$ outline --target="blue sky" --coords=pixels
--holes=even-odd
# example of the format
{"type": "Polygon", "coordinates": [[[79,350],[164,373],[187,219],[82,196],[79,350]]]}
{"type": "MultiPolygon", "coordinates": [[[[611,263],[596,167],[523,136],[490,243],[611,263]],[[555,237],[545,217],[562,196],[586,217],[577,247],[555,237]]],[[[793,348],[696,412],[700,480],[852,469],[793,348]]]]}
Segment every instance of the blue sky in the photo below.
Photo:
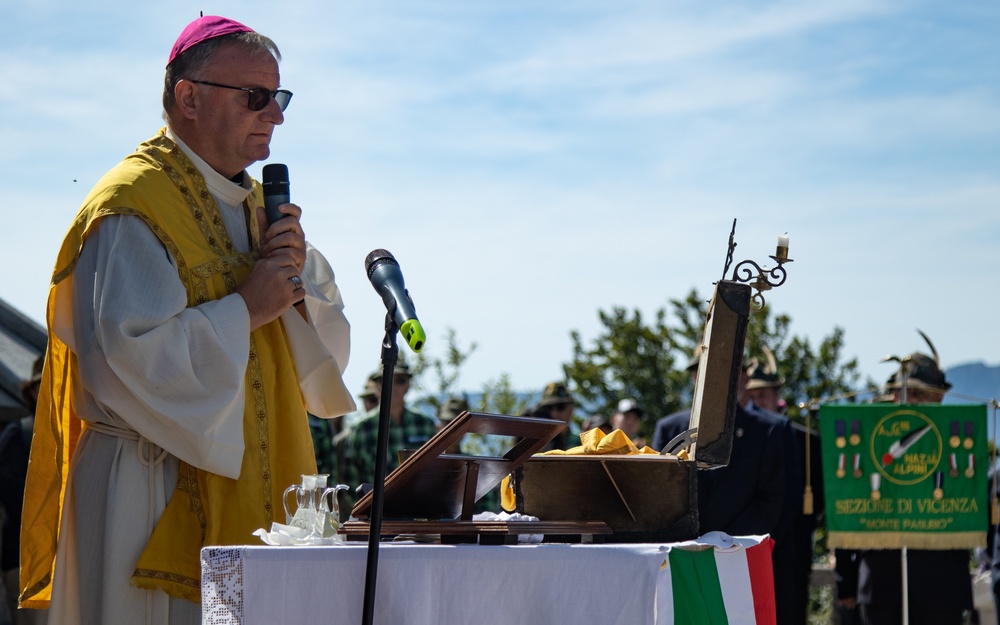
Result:
{"type": "Polygon", "coordinates": [[[793,317],[792,332],[818,341],[836,326],[845,328],[848,355],[857,356],[864,372],[881,381],[893,371],[880,357],[925,349],[916,327],[932,337],[946,366],[973,361],[1000,364],[998,263],[1000,214],[1000,4],[984,1],[813,0],[808,2],[454,2],[215,2],[4,2],[0,38],[0,133],[9,225],[0,236],[0,295],[40,323],[56,248],[86,192],[104,172],[160,127],[161,72],[173,40],[199,10],[233,17],[273,37],[283,50],[282,83],[296,94],[272,143],[272,161],[287,163],[308,238],[325,252],[337,272],[354,330],[348,385],[353,391],[378,364],[385,308],[366,279],[362,261],[371,249],[388,248],[398,259],[429,339],[427,353],[442,357],[446,328],[454,328],[460,343],[480,346],[463,371],[461,385],[472,392],[506,372],[517,389],[532,390],[561,377],[561,364],[571,358],[571,329],[590,339],[600,331],[597,311],[617,305],[640,309],[650,320],[657,309],[694,288],[706,296],[721,275],[731,223],[738,218],[736,259],[769,260],[778,234],[789,232],[792,258],[787,284],[767,295],[773,310],[793,317]]]}

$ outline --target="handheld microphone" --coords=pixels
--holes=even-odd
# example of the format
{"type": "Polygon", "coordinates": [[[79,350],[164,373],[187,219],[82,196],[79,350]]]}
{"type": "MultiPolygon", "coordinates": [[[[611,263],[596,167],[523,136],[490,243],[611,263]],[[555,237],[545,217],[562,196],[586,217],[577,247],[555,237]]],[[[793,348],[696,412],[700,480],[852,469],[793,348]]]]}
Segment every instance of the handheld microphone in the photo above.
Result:
{"type": "Polygon", "coordinates": [[[286,216],[278,210],[278,205],[290,202],[290,194],[288,172],[287,165],[274,163],[263,166],[262,183],[265,210],[268,224],[272,224],[286,216]]]}
{"type": "Polygon", "coordinates": [[[368,277],[376,291],[381,296],[386,307],[394,316],[394,320],[407,343],[414,352],[420,352],[426,339],[425,332],[417,318],[413,303],[406,289],[401,271],[398,263],[391,253],[384,249],[376,249],[368,254],[365,260],[365,266],[368,277]]]}
{"type": "MultiPolygon", "coordinates": [[[[290,188],[287,165],[275,163],[265,165],[262,174],[262,184],[266,217],[268,224],[273,224],[286,216],[277,209],[279,205],[290,202],[290,188]]],[[[305,299],[297,301],[296,305],[301,303],[305,299]]]]}

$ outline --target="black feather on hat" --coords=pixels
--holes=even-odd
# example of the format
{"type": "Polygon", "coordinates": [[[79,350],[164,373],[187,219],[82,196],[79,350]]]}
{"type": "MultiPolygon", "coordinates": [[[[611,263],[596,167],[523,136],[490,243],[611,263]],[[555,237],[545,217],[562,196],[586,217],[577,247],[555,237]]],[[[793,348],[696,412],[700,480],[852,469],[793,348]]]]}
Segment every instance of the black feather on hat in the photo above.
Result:
{"type": "Polygon", "coordinates": [[[885,388],[891,390],[902,388],[903,384],[901,379],[905,368],[906,387],[934,390],[946,392],[953,386],[947,381],[941,368],[938,353],[927,335],[918,329],[918,331],[928,345],[933,357],[920,352],[914,352],[902,359],[890,355],[882,360],[894,360],[900,362],[900,369],[889,378],[885,388]]]}
{"type": "Polygon", "coordinates": [[[763,350],[766,360],[765,364],[756,358],[752,360],[747,372],[749,379],[746,388],[750,390],[762,388],[776,388],[780,387],[784,384],[784,380],[778,376],[776,361],[773,352],[765,346],[763,350]]]}

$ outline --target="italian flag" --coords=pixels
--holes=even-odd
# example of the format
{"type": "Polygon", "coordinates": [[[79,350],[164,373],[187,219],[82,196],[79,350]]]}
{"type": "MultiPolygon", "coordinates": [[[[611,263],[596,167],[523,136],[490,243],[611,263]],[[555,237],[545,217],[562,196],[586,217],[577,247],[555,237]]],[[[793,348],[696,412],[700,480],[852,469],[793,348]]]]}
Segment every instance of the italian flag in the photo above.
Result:
{"type": "Polygon", "coordinates": [[[656,623],[682,625],[719,625],[735,624],[772,625],[776,622],[772,562],[773,540],[768,536],[733,537],[721,532],[711,532],[693,541],[664,546],[665,556],[659,572],[656,593],[656,623]]]}

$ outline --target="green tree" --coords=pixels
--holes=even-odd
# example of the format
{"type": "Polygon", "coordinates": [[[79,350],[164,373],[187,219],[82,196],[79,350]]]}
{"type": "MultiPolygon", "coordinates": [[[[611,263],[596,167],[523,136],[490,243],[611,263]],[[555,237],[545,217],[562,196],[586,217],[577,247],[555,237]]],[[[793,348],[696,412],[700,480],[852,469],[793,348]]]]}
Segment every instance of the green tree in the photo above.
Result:
{"type": "MultiPolygon", "coordinates": [[[[657,419],[690,404],[693,385],[685,369],[695,348],[702,341],[709,300],[693,290],[683,298],[670,300],[670,316],[665,308],[657,309],[652,324],[646,324],[640,312],[617,307],[597,313],[604,329],[587,345],[578,331],[572,331],[573,359],[562,367],[586,410],[611,414],[618,400],[625,397],[635,398],[645,409],[642,434],[649,436],[657,419]]],[[[745,352],[746,357],[762,355],[764,345],[775,354],[779,373],[785,380],[784,394],[792,419],[804,420],[799,404],[815,399],[851,393],[859,377],[856,359],[843,360],[844,331],[837,327],[814,348],[808,338],[791,335],[791,316],[784,314],[772,315],[768,307],[752,312],[748,323],[745,352]]]]}
{"type": "MultiPolygon", "coordinates": [[[[688,376],[676,364],[678,355],[673,331],[666,323],[667,312],[662,309],[657,311],[651,324],[646,324],[639,310],[629,311],[621,307],[615,307],[610,312],[598,311],[599,318],[605,329],[588,347],[578,331],[572,331],[573,357],[571,362],[563,365],[564,373],[573,386],[573,391],[584,412],[612,415],[620,398],[633,398],[640,402],[650,417],[665,415],[680,408],[682,391],[688,381],[688,376]]],[[[688,362],[682,354],[683,363],[688,362]]]]}
{"type": "Polygon", "coordinates": [[[503,372],[498,379],[488,381],[484,384],[477,409],[482,412],[506,415],[521,415],[527,408],[527,401],[523,398],[519,398],[518,394],[512,389],[509,374],[503,372]]]}
{"type": "Polygon", "coordinates": [[[436,416],[445,397],[459,393],[461,368],[477,348],[477,343],[473,342],[466,348],[460,347],[456,331],[448,326],[445,337],[445,357],[432,357],[423,351],[418,353],[411,368],[412,376],[411,386],[420,396],[416,403],[429,407],[436,416]],[[427,385],[426,378],[429,371],[433,371],[435,380],[433,385],[427,385]]]}
{"type": "Polygon", "coordinates": [[[823,338],[814,350],[809,338],[791,335],[791,316],[784,314],[770,315],[769,308],[752,312],[748,327],[745,352],[748,357],[762,357],[764,346],[774,352],[779,376],[784,380],[782,395],[788,407],[787,415],[794,420],[804,422],[806,405],[815,400],[844,396],[853,402],[853,396],[860,377],[856,358],[846,359],[843,354],[844,340],[844,329],[835,326],[831,334],[823,338]]]}

